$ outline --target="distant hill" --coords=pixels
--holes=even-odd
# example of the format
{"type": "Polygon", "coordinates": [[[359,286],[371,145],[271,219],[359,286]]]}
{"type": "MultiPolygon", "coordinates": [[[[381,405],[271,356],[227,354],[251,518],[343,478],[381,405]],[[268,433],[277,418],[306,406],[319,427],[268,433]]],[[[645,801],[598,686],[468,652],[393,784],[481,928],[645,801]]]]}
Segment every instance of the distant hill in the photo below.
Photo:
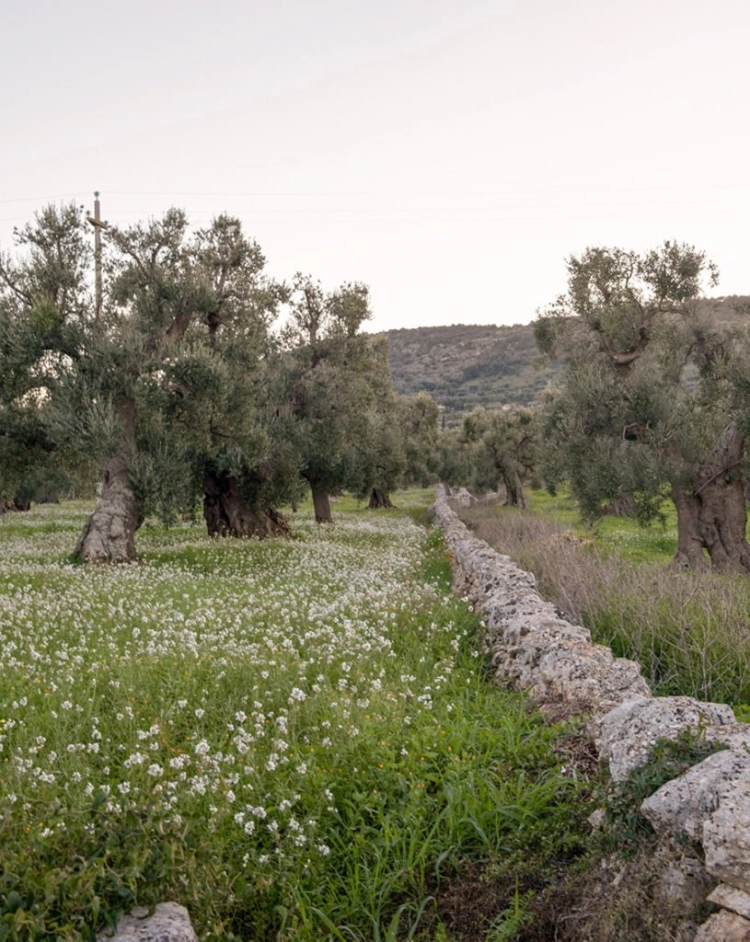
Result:
{"type": "Polygon", "coordinates": [[[483,325],[454,325],[388,331],[394,387],[400,394],[411,395],[421,391],[428,391],[437,402],[445,408],[449,424],[459,420],[458,414],[479,405],[496,409],[506,403],[528,404],[534,401],[553,375],[561,370],[561,363],[542,368],[535,364],[538,357],[530,325],[501,326],[483,325]]]}
{"type": "MultiPolygon", "coordinates": [[[[427,390],[444,409],[447,425],[458,424],[462,413],[479,405],[494,409],[506,404],[531,404],[551,380],[565,368],[559,361],[540,366],[531,325],[498,326],[490,325],[452,325],[387,331],[394,388],[404,396],[427,390]]],[[[727,297],[701,301],[701,308],[727,324],[750,323],[750,297],[727,297]]]]}

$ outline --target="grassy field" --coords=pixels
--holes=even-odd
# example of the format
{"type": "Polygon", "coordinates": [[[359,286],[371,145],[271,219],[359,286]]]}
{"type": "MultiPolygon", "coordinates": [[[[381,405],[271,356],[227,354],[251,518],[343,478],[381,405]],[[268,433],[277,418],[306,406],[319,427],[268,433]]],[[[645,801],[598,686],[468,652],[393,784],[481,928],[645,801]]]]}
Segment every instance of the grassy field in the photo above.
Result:
{"type": "Polygon", "coordinates": [[[609,645],[617,655],[639,660],[653,691],[661,695],[683,694],[732,704],[741,717],[750,719],[750,585],[747,578],[675,572],[669,568],[676,544],[676,523],[667,506],[664,525],[644,529],[633,519],[607,516],[593,530],[580,523],[573,501],[565,495],[553,497],[541,491],[532,491],[528,513],[499,507],[469,509],[463,516],[476,533],[536,575],[541,593],[553,600],[573,620],[588,626],[596,641],[609,645]]]}
{"type": "Polygon", "coordinates": [[[549,519],[564,529],[568,529],[581,541],[594,540],[599,548],[606,554],[613,554],[622,559],[631,562],[644,562],[667,566],[674,556],[677,538],[676,514],[671,503],[667,502],[662,507],[664,521],[649,527],[642,527],[635,518],[606,516],[596,523],[593,528],[582,522],[573,498],[565,492],[552,495],[543,490],[532,490],[528,493],[530,510],[549,519]]]}
{"type": "Polygon", "coordinates": [[[69,564],[68,557],[89,507],[54,504],[0,519],[0,940],[92,940],[94,931],[134,905],[174,898],[188,907],[202,940],[515,940],[527,916],[522,903],[580,849],[586,830],[585,784],[572,775],[565,751],[572,730],[546,726],[521,697],[487,684],[477,639],[478,617],[449,591],[450,571],[439,536],[416,523],[431,493],[399,495],[400,511],[375,515],[344,501],[335,504],[336,526],[318,528],[306,512],[292,516],[293,537],[285,541],[207,541],[202,528],[146,526],[138,533],[139,565],[92,569],[69,564]]]}

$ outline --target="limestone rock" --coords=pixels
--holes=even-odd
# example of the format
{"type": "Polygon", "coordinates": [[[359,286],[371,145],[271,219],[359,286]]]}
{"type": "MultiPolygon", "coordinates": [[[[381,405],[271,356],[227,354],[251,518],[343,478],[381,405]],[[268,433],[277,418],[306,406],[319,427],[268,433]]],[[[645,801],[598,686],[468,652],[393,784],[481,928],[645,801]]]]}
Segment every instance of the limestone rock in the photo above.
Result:
{"type": "Polygon", "coordinates": [[[458,506],[463,507],[470,507],[477,503],[477,499],[464,487],[451,489],[450,500],[458,506]]]}
{"type": "Polygon", "coordinates": [[[710,756],[675,779],[667,783],[646,799],[641,806],[641,811],[658,833],[670,833],[676,836],[683,833],[693,840],[698,841],[702,840],[704,824],[719,806],[723,795],[735,788],[738,782],[750,780],[750,754],[725,750],[710,756]]]}
{"type": "Polygon", "coordinates": [[[601,758],[609,762],[610,773],[614,781],[623,781],[630,771],[646,763],[653,747],[659,739],[675,740],[682,732],[689,730],[698,731],[705,727],[734,724],[735,718],[731,708],[723,704],[704,703],[689,697],[652,697],[624,702],[603,717],[600,724],[597,745],[601,758]]]}
{"type": "Polygon", "coordinates": [[[568,661],[568,674],[574,674],[576,670],[575,663],[580,658],[581,643],[574,632],[567,633],[555,627],[541,627],[518,642],[495,647],[493,662],[500,673],[516,681],[523,688],[535,686],[545,687],[548,680],[554,678],[556,665],[560,664],[560,674],[564,663],[568,661]]]}
{"type": "Polygon", "coordinates": [[[719,884],[707,898],[711,902],[725,909],[730,910],[746,919],[750,920],[750,894],[744,892],[734,887],[729,886],[725,884],[719,884]]]}
{"type": "Polygon", "coordinates": [[[556,699],[580,703],[585,712],[604,712],[633,697],[647,697],[651,694],[639,672],[638,665],[623,659],[615,659],[609,649],[600,645],[586,644],[553,649],[545,653],[540,662],[536,687],[531,690],[532,695],[541,693],[545,700],[556,699]]]}
{"type": "Polygon", "coordinates": [[[556,616],[554,609],[541,607],[525,612],[519,612],[517,606],[513,606],[507,616],[502,637],[498,638],[506,647],[538,647],[542,655],[552,641],[562,641],[586,645],[591,643],[590,633],[585,628],[568,623],[556,616]]]}
{"type": "Polygon", "coordinates": [[[182,906],[173,902],[157,904],[154,914],[148,917],[148,908],[136,907],[129,915],[125,916],[119,921],[116,932],[113,936],[101,932],[97,937],[98,942],[198,942],[198,938],[193,929],[187,910],[182,906]]]}
{"type": "Polygon", "coordinates": [[[614,705],[637,699],[650,699],[652,695],[647,683],[642,676],[639,662],[624,658],[615,658],[609,669],[601,679],[601,706],[606,709],[607,702],[614,705]]]}
{"type": "Polygon", "coordinates": [[[698,930],[693,942],[750,942],[750,922],[735,913],[724,910],[711,916],[698,930]]]}
{"type": "Polygon", "coordinates": [[[704,732],[705,737],[708,742],[720,743],[727,746],[733,751],[750,755],[750,724],[734,722],[714,727],[707,727],[704,732]]]}
{"type": "Polygon", "coordinates": [[[718,808],[703,825],[703,844],[706,868],[711,874],[726,884],[750,893],[750,776],[746,775],[721,794],[718,808]]]}

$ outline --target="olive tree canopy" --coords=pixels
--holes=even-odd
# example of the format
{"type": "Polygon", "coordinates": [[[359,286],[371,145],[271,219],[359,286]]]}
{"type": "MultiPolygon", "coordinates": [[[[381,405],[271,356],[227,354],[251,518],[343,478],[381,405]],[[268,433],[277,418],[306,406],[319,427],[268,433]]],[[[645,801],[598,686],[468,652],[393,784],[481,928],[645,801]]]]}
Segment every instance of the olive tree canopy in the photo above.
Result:
{"type": "Polygon", "coordinates": [[[537,318],[533,328],[541,352],[563,357],[568,367],[565,382],[547,402],[545,437],[553,451],[558,472],[566,476],[584,514],[591,519],[603,513],[613,500],[631,496],[643,521],[653,519],[666,495],[674,501],[678,518],[678,545],[674,564],[686,568],[712,568],[724,572],[750,572],[750,548],[745,540],[746,520],[742,469],[748,401],[741,389],[749,363],[743,330],[718,323],[701,296],[717,282],[717,270],[700,251],[689,245],[668,242],[644,254],[609,248],[593,248],[568,260],[568,291],[537,318]]]}

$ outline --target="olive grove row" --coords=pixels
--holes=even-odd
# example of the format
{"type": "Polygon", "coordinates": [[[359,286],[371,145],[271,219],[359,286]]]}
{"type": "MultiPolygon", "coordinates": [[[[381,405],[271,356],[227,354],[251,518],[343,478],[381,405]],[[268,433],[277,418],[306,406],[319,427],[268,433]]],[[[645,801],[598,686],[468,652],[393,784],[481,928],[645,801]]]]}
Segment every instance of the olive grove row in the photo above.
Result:
{"type": "Polygon", "coordinates": [[[319,522],[331,521],[329,496],[346,489],[387,506],[389,491],[403,481],[432,482],[438,408],[426,395],[402,400],[392,390],[386,343],[360,330],[370,316],[368,287],[349,282],[328,293],[311,276],[296,275],[290,285],[268,278],[261,248],[244,234],[240,221],[222,214],[206,228],[191,232],[184,212],[170,209],[163,218],[105,233],[101,312],[91,292],[92,255],[84,212],[73,205],[47,208],[17,234],[15,251],[0,258],[0,500],[21,507],[40,490],[58,490],[75,481],[99,479],[98,501],[74,552],[83,562],[128,561],[136,558],[135,533],[148,513],[167,518],[192,513],[201,500],[209,535],[262,536],[288,531],[280,506],[295,505],[309,488],[319,522]]]}
{"type": "Polygon", "coordinates": [[[524,507],[524,479],[553,489],[566,481],[584,516],[592,519],[614,508],[651,523],[671,500],[678,522],[677,566],[750,573],[750,548],[746,541],[746,436],[750,421],[750,336],[746,307],[705,301],[718,273],[702,252],[674,241],[644,253],[596,247],[568,260],[568,288],[532,325],[540,354],[566,362],[562,380],[534,408],[476,409],[466,415],[461,429],[439,432],[439,410],[429,396],[399,397],[392,388],[386,338],[362,332],[370,314],[368,288],[354,281],[327,293],[314,278],[297,273],[289,284],[267,277],[262,250],[230,215],[217,216],[207,228],[191,231],[185,213],[172,209],[159,220],[105,232],[102,304],[94,304],[91,288],[92,252],[84,212],[73,206],[48,207],[16,234],[16,252],[0,256],[0,505],[17,505],[72,480],[100,479],[98,502],[74,552],[84,561],[134,560],[136,531],[147,513],[168,517],[192,513],[201,501],[209,535],[264,536],[289,529],[278,507],[296,504],[309,489],[319,522],[331,521],[329,497],[346,489],[378,506],[389,506],[391,490],[406,483],[426,486],[438,480],[488,489],[503,485],[506,503],[524,507]]]}
{"type": "Polygon", "coordinates": [[[646,524],[658,519],[671,500],[676,512],[678,537],[674,564],[681,568],[750,573],[750,547],[746,541],[746,503],[750,470],[744,446],[750,422],[750,320],[746,298],[706,300],[707,291],[717,284],[717,271],[703,253],[688,245],[669,242],[645,254],[597,247],[568,260],[568,291],[540,313],[532,326],[541,355],[560,358],[567,364],[562,383],[548,391],[535,409],[476,410],[466,417],[456,440],[465,447],[454,452],[458,463],[445,474],[452,483],[471,483],[484,488],[504,482],[507,503],[524,506],[523,479],[531,479],[552,489],[566,481],[584,517],[592,520],[608,512],[629,513],[646,524]]]}

